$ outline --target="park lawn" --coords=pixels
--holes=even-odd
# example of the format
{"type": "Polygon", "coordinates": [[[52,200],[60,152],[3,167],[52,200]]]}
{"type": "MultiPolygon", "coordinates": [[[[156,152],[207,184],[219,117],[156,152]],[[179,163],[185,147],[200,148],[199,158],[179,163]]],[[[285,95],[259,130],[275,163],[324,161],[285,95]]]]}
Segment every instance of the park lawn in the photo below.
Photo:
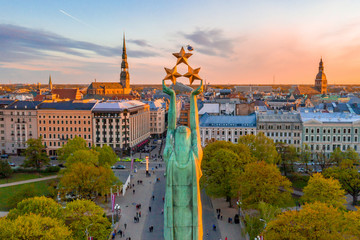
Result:
{"type": "Polygon", "coordinates": [[[58,173],[14,173],[10,178],[6,179],[2,178],[1,180],[0,178],[0,184],[12,183],[13,182],[21,181],[33,179],[45,177],[55,175],[58,173]]]}
{"type": "Polygon", "coordinates": [[[39,196],[45,195],[45,196],[49,194],[49,189],[48,183],[54,180],[45,180],[47,181],[43,181],[25,184],[17,185],[8,187],[0,188],[0,211],[8,211],[9,207],[7,206],[7,202],[10,196],[11,196],[20,191],[24,188],[28,186],[31,186],[37,194],[39,196]]]}

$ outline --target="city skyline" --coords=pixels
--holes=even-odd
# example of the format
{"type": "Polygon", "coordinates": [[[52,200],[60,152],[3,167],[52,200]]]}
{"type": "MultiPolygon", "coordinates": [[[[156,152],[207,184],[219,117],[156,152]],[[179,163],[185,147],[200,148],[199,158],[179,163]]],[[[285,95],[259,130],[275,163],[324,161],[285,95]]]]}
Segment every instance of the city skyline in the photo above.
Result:
{"type": "Polygon", "coordinates": [[[47,83],[50,73],[54,84],[78,83],[89,84],[95,79],[100,82],[119,81],[122,46],[122,34],[126,34],[129,68],[132,84],[160,84],[165,75],[163,67],[168,65],[168,53],[177,51],[182,46],[191,45],[196,53],[191,59],[195,66],[201,66],[200,74],[208,82],[215,84],[313,84],[317,71],[319,60],[322,55],[329,84],[358,84],[360,72],[358,66],[360,48],[357,43],[360,36],[360,31],[356,28],[360,18],[360,14],[355,10],[360,3],[353,1],[340,2],[332,1],[304,1],[300,4],[277,1],[268,2],[264,1],[249,2],[243,1],[228,1],[222,5],[216,1],[206,1],[176,3],[161,1],[122,2],[110,1],[105,4],[80,1],[75,3],[68,1],[50,3],[43,1],[28,2],[18,1],[2,2],[3,14],[0,18],[0,83],[47,83]]]}

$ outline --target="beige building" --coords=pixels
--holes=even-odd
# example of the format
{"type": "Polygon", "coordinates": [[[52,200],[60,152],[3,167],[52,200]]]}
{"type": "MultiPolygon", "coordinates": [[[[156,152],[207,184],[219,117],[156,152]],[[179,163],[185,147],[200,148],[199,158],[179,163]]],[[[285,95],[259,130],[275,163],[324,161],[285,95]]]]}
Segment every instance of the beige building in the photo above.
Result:
{"type": "Polygon", "coordinates": [[[142,146],[149,141],[150,135],[150,109],[149,105],[136,100],[129,101],[107,101],[99,103],[93,108],[93,127],[94,131],[93,133],[94,145],[99,146],[108,145],[113,148],[116,152],[134,150],[137,148],[142,146]]]}
{"type": "Polygon", "coordinates": [[[268,137],[274,140],[275,143],[282,142],[286,144],[293,144],[296,148],[301,149],[302,143],[302,126],[301,117],[299,113],[286,112],[276,111],[266,111],[268,112],[258,113],[257,116],[257,131],[262,132],[268,137]]]}
{"type": "Polygon", "coordinates": [[[162,138],[163,135],[166,129],[165,114],[166,116],[166,103],[163,99],[158,99],[154,101],[142,101],[145,103],[149,105],[150,107],[150,133],[152,137],[157,138],[162,138]]]}
{"type": "Polygon", "coordinates": [[[31,138],[37,138],[37,107],[42,102],[34,101],[16,101],[1,110],[3,114],[4,129],[2,124],[0,120],[0,131],[4,132],[4,136],[1,136],[1,151],[8,154],[21,154],[27,147],[26,141],[31,138]]]}
{"type": "Polygon", "coordinates": [[[72,139],[76,136],[82,137],[86,140],[88,147],[92,147],[92,138],[93,134],[92,129],[92,117],[91,110],[97,102],[91,101],[65,101],[61,102],[44,102],[38,106],[38,125],[37,123],[38,131],[38,137],[42,137],[42,141],[47,150],[48,155],[56,155],[56,151],[65,144],[67,140],[72,139]]]}

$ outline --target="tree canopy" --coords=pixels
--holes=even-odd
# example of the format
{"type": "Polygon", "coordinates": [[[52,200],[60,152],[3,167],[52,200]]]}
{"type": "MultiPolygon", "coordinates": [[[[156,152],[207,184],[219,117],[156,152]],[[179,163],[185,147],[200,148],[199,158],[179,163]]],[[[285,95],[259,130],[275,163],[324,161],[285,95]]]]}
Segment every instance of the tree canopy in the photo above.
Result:
{"type": "Polygon", "coordinates": [[[332,177],[328,178],[324,178],[322,174],[318,173],[311,176],[308,182],[308,184],[303,190],[304,194],[303,196],[303,200],[310,203],[318,201],[321,202],[326,203],[338,208],[344,208],[344,204],[346,203],[345,195],[345,191],[341,187],[341,185],[338,180],[332,178],[332,177]]]}
{"type": "Polygon", "coordinates": [[[258,162],[250,163],[245,166],[244,172],[232,181],[237,185],[233,188],[236,192],[241,194],[241,197],[244,208],[256,207],[260,202],[264,202],[273,205],[277,206],[281,206],[286,203],[291,199],[291,183],[286,177],[282,176],[279,170],[276,165],[272,164],[268,164],[262,161],[263,162],[258,162]]]}
{"type": "Polygon", "coordinates": [[[86,142],[83,138],[76,136],[72,139],[67,141],[68,142],[57,151],[59,158],[59,160],[64,161],[73,153],[79,150],[87,150],[89,149],[86,142]]]}
{"type": "Polygon", "coordinates": [[[238,143],[243,144],[244,144],[249,147],[252,156],[258,160],[259,161],[264,161],[268,163],[278,163],[280,160],[280,158],[273,140],[267,137],[261,132],[256,135],[251,135],[253,134],[243,136],[238,139],[238,143]]]}
{"type": "Polygon", "coordinates": [[[109,167],[115,164],[118,158],[116,154],[111,147],[107,145],[103,145],[102,147],[95,147],[94,150],[99,153],[98,159],[100,167],[101,166],[109,166],[109,167]]]}
{"type": "Polygon", "coordinates": [[[344,190],[353,197],[353,205],[357,205],[357,200],[360,193],[360,174],[356,168],[352,167],[347,168],[337,167],[333,167],[326,169],[323,173],[325,177],[332,177],[339,180],[344,190]]]}
{"type": "Polygon", "coordinates": [[[254,161],[247,146],[240,144],[234,144],[230,142],[218,141],[217,142],[211,143],[206,146],[204,150],[204,156],[202,162],[202,169],[203,175],[201,179],[201,184],[209,195],[215,197],[226,197],[229,202],[230,198],[236,196],[235,192],[232,189],[233,185],[231,184],[236,176],[237,176],[243,171],[245,164],[254,161]]]}
{"type": "Polygon", "coordinates": [[[349,239],[357,239],[360,237],[359,230],[355,228],[360,224],[355,220],[359,220],[359,214],[346,213],[326,203],[315,202],[313,203],[303,205],[302,209],[298,211],[294,210],[284,212],[277,216],[275,220],[268,222],[264,232],[264,238],[271,240],[296,240],[319,239],[332,239],[336,240],[349,239]]]}
{"type": "Polygon", "coordinates": [[[30,213],[37,214],[43,217],[47,217],[56,218],[60,220],[63,220],[62,206],[56,202],[52,199],[44,196],[42,196],[38,197],[28,198],[24,200],[17,204],[17,207],[11,210],[8,215],[7,218],[14,220],[15,219],[19,216],[25,215],[30,213]]]}
{"type": "Polygon", "coordinates": [[[46,148],[42,145],[42,141],[41,137],[36,139],[31,138],[26,141],[28,147],[25,150],[24,154],[26,158],[24,162],[24,165],[28,167],[34,167],[38,169],[39,169],[44,165],[48,164],[50,160],[47,155],[45,149],[46,148]]]}
{"type": "Polygon", "coordinates": [[[0,178],[8,178],[12,175],[13,171],[11,168],[11,167],[7,161],[5,160],[0,160],[0,178]]]}
{"type": "Polygon", "coordinates": [[[0,239],[31,239],[46,240],[71,239],[71,231],[67,228],[63,222],[57,219],[48,217],[43,217],[39,215],[33,214],[18,216],[15,220],[11,220],[6,218],[0,218],[0,239]]]}
{"type": "Polygon", "coordinates": [[[96,236],[96,239],[107,239],[109,235],[111,224],[108,219],[104,215],[104,210],[93,202],[88,200],[75,200],[75,201],[68,203],[64,211],[65,217],[69,227],[72,231],[75,239],[86,239],[85,231],[87,227],[90,236],[96,236]]]}

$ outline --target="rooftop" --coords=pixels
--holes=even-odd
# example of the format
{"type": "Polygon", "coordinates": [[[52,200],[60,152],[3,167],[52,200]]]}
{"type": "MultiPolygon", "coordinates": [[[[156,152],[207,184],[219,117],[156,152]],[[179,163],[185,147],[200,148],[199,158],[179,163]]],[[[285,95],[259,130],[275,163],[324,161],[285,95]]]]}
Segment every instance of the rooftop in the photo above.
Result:
{"type": "Polygon", "coordinates": [[[88,102],[68,101],[63,101],[61,102],[44,102],[38,106],[38,109],[45,109],[64,110],[91,110],[96,103],[97,102],[88,102]]]}
{"type": "Polygon", "coordinates": [[[146,105],[146,104],[137,100],[122,101],[110,100],[109,101],[103,102],[98,103],[94,108],[93,111],[99,111],[97,112],[106,111],[122,111],[125,109],[130,109],[140,107],[146,105]]]}
{"type": "Polygon", "coordinates": [[[9,109],[26,110],[35,110],[37,105],[38,105],[42,102],[40,101],[15,101],[15,102],[11,104],[6,108],[9,109]]]}
{"type": "Polygon", "coordinates": [[[316,112],[301,112],[301,118],[303,122],[314,120],[322,122],[351,122],[360,121],[360,116],[355,114],[347,113],[336,112],[332,113],[316,112]]]}

